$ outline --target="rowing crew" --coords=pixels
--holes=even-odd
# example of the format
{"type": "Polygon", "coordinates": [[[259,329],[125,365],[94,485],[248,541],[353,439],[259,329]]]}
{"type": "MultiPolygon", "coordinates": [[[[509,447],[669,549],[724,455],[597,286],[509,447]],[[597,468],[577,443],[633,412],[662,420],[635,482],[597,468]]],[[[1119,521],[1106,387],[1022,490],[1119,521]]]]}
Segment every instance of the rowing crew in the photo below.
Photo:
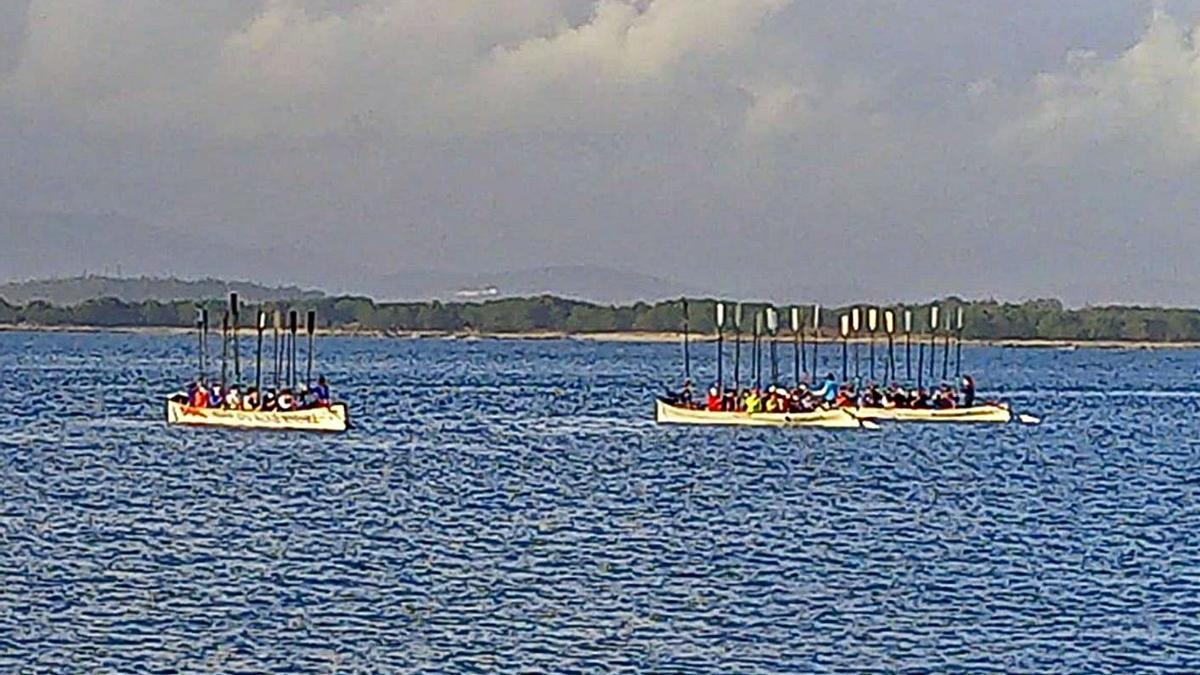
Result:
{"type": "Polygon", "coordinates": [[[819,388],[811,391],[804,383],[791,390],[773,385],[764,391],[757,387],[742,390],[711,388],[703,404],[693,400],[691,380],[685,381],[682,391],[667,398],[669,402],[685,407],[700,408],[713,412],[743,412],[756,413],[767,412],[788,413],[811,412],[821,408],[842,407],[929,409],[952,409],[962,407],[972,407],[975,403],[975,385],[972,376],[963,376],[960,391],[945,383],[936,390],[926,391],[922,386],[909,392],[895,383],[883,389],[874,383],[868,383],[860,391],[851,383],[838,384],[832,374],[828,374],[819,388]]]}
{"type": "Polygon", "coordinates": [[[187,392],[187,403],[190,407],[231,410],[284,412],[331,406],[330,388],[324,376],[320,376],[317,385],[310,388],[303,384],[294,392],[286,387],[277,392],[269,388],[260,393],[255,387],[243,389],[236,385],[224,387],[218,384],[208,385],[204,379],[199,379],[189,385],[187,392]]]}

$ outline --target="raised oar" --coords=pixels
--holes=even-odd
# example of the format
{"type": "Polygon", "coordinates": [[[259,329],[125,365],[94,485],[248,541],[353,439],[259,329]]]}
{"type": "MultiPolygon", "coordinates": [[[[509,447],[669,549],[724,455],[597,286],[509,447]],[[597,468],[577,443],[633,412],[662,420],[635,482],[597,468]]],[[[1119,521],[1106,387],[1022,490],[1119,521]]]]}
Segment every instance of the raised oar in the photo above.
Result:
{"type": "Polygon", "coordinates": [[[685,382],[691,379],[690,359],[689,320],[689,308],[687,299],[685,298],[681,299],[682,304],[683,330],[682,346],[683,352],[684,366],[685,382]]]}
{"type": "Polygon", "coordinates": [[[853,307],[851,315],[851,327],[855,338],[854,347],[854,374],[856,387],[861,378],[860,349],[858,338],[861,326],[861,313],[859,307],[853,307]]]}
{"type": "Polygon", "coordinates": [[[814,378],[813,381],[815,385],[816,379],[820,377],[819,353],[820,333],[820,304],[814,304],[813,323],[814,336],[813,341],[812,370],[814,378]]]}
{"type": "Polygon", "coordinates": [[[204,353],[205,331],[204,327],[205,319],[205,311],[199,306],[196,307],[197,315],[196,322],[198,345],[198,379],[201,380],[205,377],[205,357],[204,353]]]}
{"type": "Polygon", "coordinates": [[[791,307],[791,325],[793,334],[794,352],[794,386],[799,386],[800,382],[801,374],[802,361],[804,357],[803,334],[800,311],[798,307],[791,307]]]}
{"type": "Polygon", "coordinates": [[[945,333],[943,343],[942,376],[942,380],[945,381],[948,379],[948,372],[949,353],[951,330],[950,316],[946,316],[945,325],[945,333]]]}
{"type": "Polygon", "coordinates": [[[751,333],[751,352],[750,356],[751,362],[749,365],[751,372],[748,377],[748,388],[753,389],[755,385],[756,374],[758,367],[759,331],[761,327],[761,316],[756,313],[754,322],[750,325],[749,329],[751,333]]]}
{"type": "Polygon", "coordinates": [[[277,308],[274,310],[273,323],[273,386],[277,391],[280,387],[282,358],[283,354],[280,342],[280,336],[283,326],[283,311],[277,308]]]}
{"type": "MultiPolygon", "coordinates": [[[[262,383],[262,361],[263,339],[267,321],[267,316],[265,311],[260,308],[257,314],[257,339],[256,362],[255,375],[256,373],[255,388],[255,392],[261,392],[262,383]]],[[[259,395],[261,400],[261,393],[259,395]]]]}
{"type": "Polygon", "coordinates": [[[930,320],[930,326],[931,330],[929,350],[930,355],[929,366],[929,375],[931,388],[934,387],[936,354],[936,333],[939,322],[939,309],[937,305],[933,305],[931,309],[930,320]]]}
{"type": "Polygon", "coordinates": [[[893,310],[885,310],[884,317],[884,326],[887,336],[888,350],[887,375],[886,379],[890,381],[894,381],[896,377],[894,346],[895,316],[893,310]]]}
{"type": "Polygon", "coordinates": [[[876,380],[875,363],[876,358],[875,351],[875,333],[877,329],[878,321],[877,309],[873,307],[867,310],[867,326],[870,338],[869,351],[869,356],[870,360],[869,371],[872,382],[876,380]]]}
{"type": "Polygon", "coordinates": [[[760,309],[755,316],[754,347],[754,367],[756,388],[762,389],[762,337],[764,330],[764,317],[763,310],[760,309]]]}
{"type": "Polygon", "coordinates": [[[723,397],[725,389],[723,383],[723,333],[725,322],[725,305],[721,302],[716,302],[715,315],[717,331],[717,379],[718,395],[723,397]]]}
{"type": "Polygon", "coordinates": [[[777,309],[768,307],[766,316],[767,328],[770,340],[771,382],[771,386],[778,385],[779,379],[778,354],[777,352],[778,316],[777,309]]]}
{"type": "Polygon", "coordinates": [[[751,373],[748,377],[748,388],[753,390],[755,381],[755,373],[757,368],[758,360],[758,350],[759,344],[758,331],[757,327],[761,324],[761,317],[756,316],[754,322],[750,325],[749,329],[751,333],[751,352],[750,356],[751,362],[749,365],[751,373]]]}
{"type": "Polygon", "coordinates": [[[906,387],[911,382],[912,378],[911,360],[912,328],[912,311],[906,308],[903,315],[904,321],[905,343],[906,378],[906,387]]]}
{"type": "Polygon", "coordinates": [[[740,358],[742,339],[743,311],[743,307],[741,303],[736,303],[734,310],[735,349],[734,362],[734,375],[735,393],[740,396],[740,358]]]}
{"type": "Polygon", "coordinates": [[[959,307],[957,311],[956,328],[956,352],[955,361],[956,365],[955,370],[956,374],[956,378],[961,378],[962,372],[961,364],[962,348],[962,341],[964,326],[964,317],[963,308],[959,307]]]}
{"type": "Polygon", "coordinates": [[[296,310],[289,310],[289,331],[290,335],[288,361],[288,389],[294,389],[296,384],[296,340],[298,315],[296,310]]]}
{"type": "Polygon", "coordinates": [[[232,319],[233,352],[234,358],[234,375],[235,385],[241,386],[240,354],[238,334],[239,328],[239,300],[237,292],[232,292],[229,297],[230,311],[232,319]]]}
{"type": "Polygon", "coordinates": [[[311,388],[314,340],[314,336],[316,321],[316,311],[311,309],[307,311],[306,322],[306,327],[308,342],[307,350],[306,379],[306,387],[311,388]]]}
{"type": "Polygon", "coordinates": [[[848,342],[850,331],[850,317],[844,314],[840,316],[840,331],[842,339],[842,381],[847,382],[849,378],[848,357],[848,342]]]}
{"type": "Polygon", "coordinates": [[[918,358],[917,381],[917,385],[918,389],[923,388],[924,368],[924,342],[918,338],[918,358]]]}
{"type": "Polygon", "coordinates": [[[208,373],[207,369],[211,363],[209,348],[209,336],[211,325],[209,312],[207,308],[202,308],[201,311],[203,325],[202,330],[202,341],[203,345],[202,350],[202,355],[204,366],[204,376],[207,377],[208,373]]]}
{"type": "Polygon", "coordinates": [[[228,344],[229,314],[227,309],[223,315],[222,326],[222,346],[221,369],[221,386],[223,392],[226,389],[228,368],[228,344]]]}

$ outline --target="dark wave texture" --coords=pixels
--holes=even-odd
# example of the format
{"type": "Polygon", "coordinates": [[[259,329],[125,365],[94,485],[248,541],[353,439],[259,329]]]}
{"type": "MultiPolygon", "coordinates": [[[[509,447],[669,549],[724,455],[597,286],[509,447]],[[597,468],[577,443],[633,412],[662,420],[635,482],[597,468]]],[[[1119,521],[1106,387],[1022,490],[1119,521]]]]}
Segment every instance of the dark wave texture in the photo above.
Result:
{"type": "MultiPolygon", "coordinates": [[[[193,340],[184,337],[0,334],[0,671],[275,672],[311,671],[1000,672],[1200,671],[1200,428],[1195,390],[1200,354],[1194,351],[1080,351],[967,349],[963,359],[987,397],[1002,396],[1047,419],[1041,427],[890,427],[874,433],[664,428],[652,423],[651,397],[681,369],[676,345],[324,339],[318,361],[353,408],[356,428],[340,437],[167,429],[160,398],[194,371],[193,340]]],[[[710,346],[696,349],[697,372],[711,377],[710,346]]]]}

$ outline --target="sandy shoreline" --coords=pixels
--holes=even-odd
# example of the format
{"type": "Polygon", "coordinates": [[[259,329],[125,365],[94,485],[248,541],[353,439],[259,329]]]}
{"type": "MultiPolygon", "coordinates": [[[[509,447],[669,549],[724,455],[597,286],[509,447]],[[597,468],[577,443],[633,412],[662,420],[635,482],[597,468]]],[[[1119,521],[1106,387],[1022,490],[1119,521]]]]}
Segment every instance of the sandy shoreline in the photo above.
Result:
{"type": "MultiPolygon", "coordinates": [[[[467,341],[484,340],[574,340],[592,342],[637,343],[676,343],[682,340],[682,333],[668,332],[613,332],[573,333],[561,331],[537,331],[510,333],[498,333],[427,331],[384,331],[369,329],[338,328],[318,330],[316,335],[326,337],[372,337],[398,339],[434,339],[467,341]]],[[[1005,339],[988,340],[963,340],[964,345],[1021,348],[1072,349],[1188,349],[1200,348],[1200,342],[1170,342],[1098,340],[1005,339]]],[[[61,333],[153,335],[175,335],[194,334],[194,328],[161,327],[55,326],[23,325],[0,325],[0,333],[61,333]]],[[[716,343],[716,334],[690,336],[696,344],[716,343]]],[[[778,341],[789,346],[793,342],[791,335],[780,335],[778,341]]],[[[825,345],[840,343],[838,339],[823,337],[819,341],[825,345]]],[[[254,329],[242,327],[242,336],[253,335],[254,329]]],[[[920,340],[927,343],[928,336],[913,336],[914,345],[920,340]]],[[[898,336],[895,346],[902,348],[903,338],[898,336]]],[[[886,345],[886,339],[876,339],[877,344],[886,345]]],[[[867,338],[850,341],[867,344],[867,338]]],[[[727,335],[725,340],[732,344],[732,337],[727,335]]],[[[743,335],[743,342],[749,343],[749,338],[743,335]]],[[[938,346],[942,345],[942,338],[938,336],[938,346]]],[[[806,340],[811,345],[812,339],[810,335],[806,340]]]]}

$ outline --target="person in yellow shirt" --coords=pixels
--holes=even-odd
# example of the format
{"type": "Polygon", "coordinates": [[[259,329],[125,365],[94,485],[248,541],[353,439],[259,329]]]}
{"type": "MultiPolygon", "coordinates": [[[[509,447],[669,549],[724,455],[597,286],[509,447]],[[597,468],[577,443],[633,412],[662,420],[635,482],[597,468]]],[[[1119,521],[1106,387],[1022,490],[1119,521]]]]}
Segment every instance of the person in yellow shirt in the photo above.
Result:
{"type": "Polygon", "coordinates": [[[746,412],[751,413],[755,413],[762,412],[763,400],[760,392],[756,387],[747,392],[745,402],[746,400],[746,412]]]}

